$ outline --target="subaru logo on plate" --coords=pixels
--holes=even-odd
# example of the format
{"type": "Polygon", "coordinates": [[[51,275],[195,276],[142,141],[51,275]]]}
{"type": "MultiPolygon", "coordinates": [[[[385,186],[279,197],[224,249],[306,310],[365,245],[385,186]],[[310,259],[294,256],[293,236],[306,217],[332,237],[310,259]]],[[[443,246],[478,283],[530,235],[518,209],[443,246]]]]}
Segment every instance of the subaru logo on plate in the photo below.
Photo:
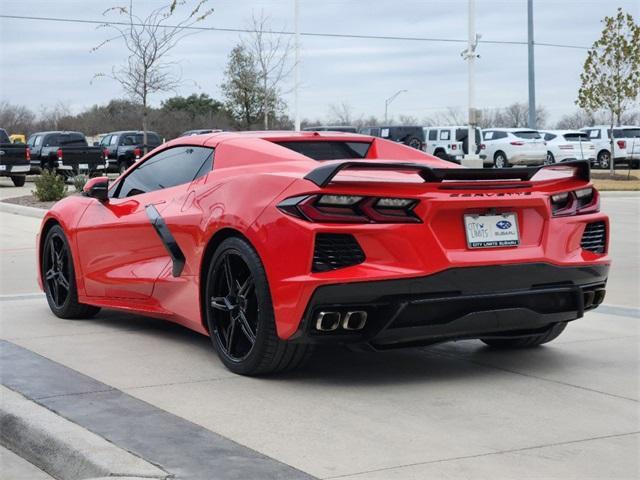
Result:
{"type": "Polygon", "coordinates": [[[500,229],[504,230],[508,229],[512,227],[512,223],[506,220],[501,220],[496,223],[496,226],[500,229]]]}

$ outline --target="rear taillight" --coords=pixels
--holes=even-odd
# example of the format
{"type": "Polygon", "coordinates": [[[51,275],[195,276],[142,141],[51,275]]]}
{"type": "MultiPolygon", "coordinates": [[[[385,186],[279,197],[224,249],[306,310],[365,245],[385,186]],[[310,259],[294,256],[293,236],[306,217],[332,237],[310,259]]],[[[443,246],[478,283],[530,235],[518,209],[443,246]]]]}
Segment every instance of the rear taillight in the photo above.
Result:
{"type": "Polygon", "coordinates": [[[626,141],[624,140],[618,140],[617,142],[618,148],[623,149],[627,148],[626,147],[626,141]]]}
{"type": "Polygon", "coordinates": [[[29,148],[27,146],[25,153],[26,160],[30,161],[31,159],[31,153],[29,148]]]}
{"type": "Polygon", "coordinates": [[[105,161],[108,160],[109,154],[109,150],[105,148],[103,151],[104,159],[105,161]]]}
{"type": "Polygon", "coordinates": [[[510,144],[514,146],[523,146],[524,144],[524,142],[520,141],[511,141],[510,144]]]}
{"type": "Polygon", "coordinates": [[[350,195],[316,194],[289,198],[281,202],[277,207],[283,212],[300,219],[317,223],[420,223],[421,221],[413,211],[418,202],[417,200],[391,197],[370,197],[350,195]]]}
{"type": "Polygon", "coordinates": [[[485,144],[481,144],[480,147],[481,151],[482,150],[486,149],[486,145],[485,144]]]}
{"type": "Polygon", "coordinates": [[[60,161],[64,160],[63,159],[63,152],[61,148],[59,148],[56,153],[57,155],[57,159],[60,161]]]}
{"type": "Polygon", "coordinates": [[[138,159],[141,157],[141,153],[142,153],[140,148],[135,148],[134,151],[135,158],[138,159]]]}
{"type": "Polygon", "coordinates": [[[599,194],[597,190],[591,187],[587,187],[579,190],[555,194],[551,196],[551,207],[553,216],[558,217],[598,212],[600,210],[599,199],[599,194]]]}
{"type": "Polygon", "coordinates": [[[456,144],[452,144],[451,147],[452,150],[456,150],[457,149],[457,145],[456,144]]]}

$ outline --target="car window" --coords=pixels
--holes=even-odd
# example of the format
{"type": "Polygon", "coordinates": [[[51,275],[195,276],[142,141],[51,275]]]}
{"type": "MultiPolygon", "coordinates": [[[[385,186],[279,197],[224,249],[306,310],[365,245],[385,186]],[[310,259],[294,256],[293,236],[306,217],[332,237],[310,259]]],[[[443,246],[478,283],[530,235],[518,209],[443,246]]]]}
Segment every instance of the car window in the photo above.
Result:
{"type": "Polygon", "coordinates": [[[486,131],[484,132],[483,133],[483,139],[486,140],[492,140],[494,137],[494,131],[486,131]]]}
{"type": "Polygon", "coordinates": [[[434,141],[437,140],[437,130],[429,130],[428,138],[430,141],[434,141]]]}
{"type": "Polygon", "coordinates": [[[0,143],[11,143],[10,140],[10,139],[7,133],[4,129],[0,129],[0,143]]]}
{"type": "Polygon", "coordinates": [[[614,138],[640,138],[640,128],[625,128],[623,129],[614,129],[614,138]]]}
{"type": "Polygon", "coordinates": [[[213,159],[213,149],[209,148],[192,146],[178,146],[161,151],[136,166],[119,184],[114,191],[114,197],[123,198],[184,184],[188,183],[211,170],[213,159]]]}
{"type": "Polygon", "coordinates": [[[601,137],[601,133],[599,129],[592,129],[594,130],[589,130],[589,137],[592,139],[600,139],[601,137]]]}
{"type": "Polygon", "coordinates": [[[42,144],[43,136],[41,135],[37,135],[29,138],[28,145],[32,146],[39,146],[42,144]]]}
{"type": "Polygon", "coordinates": [[[287,141],[283,142],[274,142],[279,145],[318,161],[341,159],[360,159],[365,158],[370,146],[369,142],[324,141],[323,141],[287,141]]]}
{"type": "Polygon", "coordinates": [[[539,132],[531,130],[527,131],[519,131],[513,132],[513,136],[514,135],[519,138],[526,139],[540,139],[541,137],[539,133],[539,132]]]}
{"type": "Polygon", "coordinates": [[[118,136],[116,135],[112,135],[110,139],[110,145],[113,146],[117,145],[118,140],[118,136]]]}
{"type": "Polygon", "coordinates": [[[588,142],[589,138],[587,134],[585,133],[568,133],[563,136],[566,141],[573,142],[588,142]]]}
{"type": "MultiPolygon", "coordinates": [[[[544,135],[544,139],[547,141],[553,140],[553,139],[557,137],[557,135],[549,133],[545,133],[544,135]]],[[[565,137],[566,139],[566,136],[565,137]]]]}
{"type": "Polygon", "coordinates": [[[439,139],[442,140],[450,140],[450,131],[448,130],[441,130],[440,133],[439,139]]]}
{"type": "Polygon", "coordinates": [[[106,135],[105,138],[104,136],[100,142],[101,147],[102,146],[106,146],[109,145],[110,141],[110,139],[113,137],[110,135],[106,135]]]}
{"type": "Polygon", "coordinates": [[[388,128],[382,128],[380,131],[380,137],[384,138],[388,138],[390,134],[390,129],[388,128]]]}

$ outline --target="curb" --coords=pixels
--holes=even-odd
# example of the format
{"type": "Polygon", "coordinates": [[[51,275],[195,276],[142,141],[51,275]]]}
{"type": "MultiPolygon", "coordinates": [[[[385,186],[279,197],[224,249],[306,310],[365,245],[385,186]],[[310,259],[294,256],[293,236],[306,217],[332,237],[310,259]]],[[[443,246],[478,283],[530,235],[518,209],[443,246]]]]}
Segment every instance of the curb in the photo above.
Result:
{"type": "Polygon", "coordinates": [[[13,204],[5,202],[0,201],[0,212],[8,213],[26,216],[37,218],[43,218],[47,211],[44,209],[13,204]]]}
{"type": "Polygon", "coordinates": [[[152,464],[118,447],[99,436],[57,415],[51,411],[25,398],[4,386],[0,386],[0,444],[59,480],[75,480],[106,477],[111,479],[121,477],[128,478],[165,479],[170,478],[169,474],[152,464]]]}

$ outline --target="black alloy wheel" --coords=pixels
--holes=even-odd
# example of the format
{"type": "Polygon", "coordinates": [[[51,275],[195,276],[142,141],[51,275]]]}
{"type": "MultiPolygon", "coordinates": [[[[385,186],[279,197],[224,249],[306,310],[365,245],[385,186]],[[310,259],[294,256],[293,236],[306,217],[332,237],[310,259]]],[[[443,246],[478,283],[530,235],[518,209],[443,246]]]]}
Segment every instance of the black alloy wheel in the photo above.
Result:
{"type": "Polygon", "coordinates": [[[261,259],[250,243],[240,237],[230,237],[221,242],[215,251],[208,267],[203,299],[203,311],[212,343],[224,365],[232,372],[243,375],[258,375],[293,370],[302,364],[309,356],[312,350],[312,345],[287,341],[279,338],[276,329],[274,313],[268,281],[261,259]]]}
{"type": "Polygon", "coordinates": [[[258,327],[257,320],[259,311],[253,276],[242,256],[235,252],[227,251],[219,259],[213,273],[214,278],[212,290],[208,296],[211,308],[216,311],[214,315],[216,319],[214,333],[220,349],[233,361],[241,361],[249,355],[255,344],[258,327]]]}
{"type": "Polygon", "coordinates": [[[42,283],[46,294],[47,301],[52,312],[60,318],[90,318],[100,311],[99,307],[79,303],[75,278],[75,274],[72,255],[65,235],[63,230],[58,224],[49,229],[42,245],[41,260],[42,283]]]}

